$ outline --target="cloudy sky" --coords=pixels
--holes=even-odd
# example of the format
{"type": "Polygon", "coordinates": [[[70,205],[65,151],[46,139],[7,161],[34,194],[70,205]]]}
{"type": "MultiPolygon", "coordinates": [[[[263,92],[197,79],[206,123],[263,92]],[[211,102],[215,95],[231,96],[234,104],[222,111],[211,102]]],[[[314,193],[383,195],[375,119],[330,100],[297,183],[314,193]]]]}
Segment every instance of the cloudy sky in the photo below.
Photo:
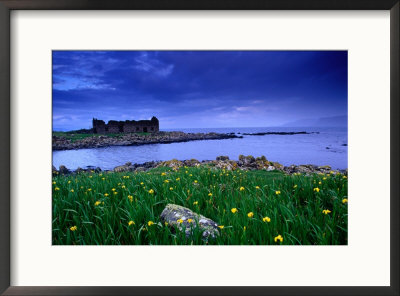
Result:
{"type": "Polygon", "coordinates": [[[53,51],[53,130],[70,130],[91,127],[92,117],[105,120],[149,119],[153,116],[159,117],[161,129],[189,127],[257,127],[280,126],[292,122],[327,117],[347,115],[347,52],[343,51],[186,51],[53,51]]]}

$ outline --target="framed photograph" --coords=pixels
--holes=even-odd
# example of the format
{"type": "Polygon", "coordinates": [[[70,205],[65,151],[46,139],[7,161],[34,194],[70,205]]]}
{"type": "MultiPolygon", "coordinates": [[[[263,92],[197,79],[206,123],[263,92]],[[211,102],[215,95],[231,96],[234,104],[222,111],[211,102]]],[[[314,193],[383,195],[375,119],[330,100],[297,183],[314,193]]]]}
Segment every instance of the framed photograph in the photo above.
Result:
{"type": "Polygon", "coordinates": [[[399,1],[297,1],[279,1],[215,3],[209,2],[127,2],[34,1],[0,1],[0,37],[2,113],[2,187],[7,189],[1,200],[1,295],[112,295],[167,295],[230,294],[234,295],[369,294],[399,295],[399,201],[398,178],[399,156],[399,1]]]}

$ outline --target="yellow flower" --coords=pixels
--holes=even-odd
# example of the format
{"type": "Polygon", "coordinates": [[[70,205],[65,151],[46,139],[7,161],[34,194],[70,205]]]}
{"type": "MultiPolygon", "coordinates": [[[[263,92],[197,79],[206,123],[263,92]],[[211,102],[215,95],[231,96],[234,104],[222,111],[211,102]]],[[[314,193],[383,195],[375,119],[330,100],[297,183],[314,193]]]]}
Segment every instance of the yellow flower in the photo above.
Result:
{"type": "Polygon", "coordinates": [[[323,177],[323,180],[326,180],[327,178],[328,177],[323,177]]]}
{"type": "Polygon", "coordinates": [[[246,226],[244,226],[243,229],[243,231],[246,231],[246,226]]]}
{"type": "Polygon", "coordinates": [[[276,196],[277,195],[280,195],[281,193],[281,191],[275,191],[276,196]]]}
{"type": "Polygon", "coordinates": [[[219,225],[218,227],[221,229],[225,228],[224,227],[224,225],[219,225]]]}
{"type": "Polygon", "coordinates": [[[344,204],[348,202],[348,198],[347,200],[346,198],[342,200],[343,205],[344,204]]]}
{"type": "Polygon", "coordinates": [[[257,189],[260,189],[260,187],[258,186],[254,187],[257,189]]]}
{"type": "Polygon", "coordinates": [[[68,183],[69,184],[72,182],[69,180],[68,183]]]}
{"type": "Polygon", "coordinates": [[[244,187],[240,187],[239,189],[240,191],[244,191],[246,189],[244,187]]]}
{"type": "Polygon", "coordinates": [[[168,183],[169,183],[169,180],[166,180],[163,182],[168,183]]]}
{"type": "Polygon", "coordinates": [[[233,208],[232,207],[231,212],[235,214],[236,213],[238,212],[237,208],[233,208]]]}
{"type": "Polygon", "coordinates": [[[101,204],[101,201],[96,201],[94,205],[97,206],[101,204]]]}
{"type": "Polygon", "coordinates": [[[344,174],[343,179],[347,179],[347,175],[346,177],[344,174]]]}
{"type": "Polygon", "coordinates": [[[166,173],[164,172],[160,174],[162,175],[160,176],[166,176],[166,173]]]}
{"type": "Polygon", "coordinates": [[[51,183],[54,185],[57,183],[54,181],[51,183]]]}
{"type": "Polygon", "coordinates": [[[144,183],[142,182],[139,184],[144,185],[144,183]]]}
{"type": "Polygon", "coordinates": [[[324,213],[326,215],[330,213],[331,213],[331,211],[327,209],[325,210],[323,210],[322,213],[324,213]]]}
{"type": "Polygon", "coordinates": [[[76,231],[77,230],[77,226],[73,226],[71,227],[70,228],[71,231],[76,231]]]}
{"type": "Polygon", "coordinates": [[[128,198],[130,202],[133,202],[133,196],[132,195],[128,195],[128,198]]]}
{"type": "Polygon", "coordinates": [[[110,195],[107,193],[104,194],[105,198],[106,197],[110,195]]]}
{"type": "Polygon", "coordinates": [[[188,219],[188,221],[187,219],[188,223],[192,223],[193,221],[193,219],[188,219]]]}
{"type": "Polygon", "coordinates": [[[103,176],[102,180],[104,181],[105,179],[103,176]]]}
{"type": "Polygon", "coordinates": [[[208,196],[210,197],[214,194],[211,193],[209,193],[208,196]]]}
{"type": "Polygon", "coordinates": [[[293,186],[293,188],[297,188],[299,186],[297,184],[293,186]]]}
{"type": "Polygon", "coordinates": [[[147,225],[148,223],[148,226],[151,226],[155,223],[152,221],[148,221],[147,225]]]}
{"type": "Polygon", "coordinates": [[[90,192],[90,191],[93,189],[89,188],[86,190],[90,192]]]}
{"type": "Polygon", "coordinates": [[[317,187],[312,190],[315,192],[319,192],[321,190],[317,187]]]}
{"type": "Polygon", "coordinates": [[[193,174],[189,174],[190,178],[192,175],[193,174]]]}
{"type": "Polygon", "coordinates": [[[320,180],[318,184],[321,185],[322,183],[320,180]]]}
{"type": "Polygon", "coordinates": [[[180,179],[181,178],[176,178],[176,181],[179,181],[180,179]]]}
{"type": "Polygon", "coordinates": [[[89,178],[92,178],[94,176],[89,176],[89,178]]]}
{"type": "Polygon", "coordinates": [[[60,189],[57,187],[54,188],[55,191],[59,191],[60,189]]]}
{"type": "Polygon", "coordinates": [[[196,202],[193,202],[193,205],[198,205],[198,201],[194,201],[196,202]]]}
{"type": "Polygon", "coordinates": [[[74,191],[74,189],[72,189],[69,191],[73,193],[74,191]]]}
{"type": "Polygon", "coordinates": [[[154,194],[154,190],[152,189],[151,188],[148,192],[148,193],[153,194],[154,194]]]}
{"type": "Polygon", "coordinates": [[[131,220],[131,221],[128,222],[128,226],[135,225],[135,222],[131,220]]]}
{"type": "Polygon", "coordinates": [[[283,242],[283,237],[280,235],[279,235],[275,237],[274,240],[276,243],[279,239],[280,242],[283,242]]]}
{"type": "Polygon", "coordinates": [[[115,191],[114,194],[115,195],[117,195],[119,193],[115,191]]]}
{"type": "Polygon", "coordinates": [[[266,216],[265,218],[264,216],[263,220],[262,218],[263,222],[268,222],[268,223],[272,220],[270,218],[266,216]]]}
{"type": "Polygon", "coordinates": [[[166,225],[164,226],[168,226],[168,222],[163,223],[166,225]]]}
{"type": "Polygon", "coordinates": [[[196,180],[194,180],[194,183],[198,183],[198,181],[196,180]]]}
{"type": "Polygon", "coordinates": [[[252,218],[254,215],[254,213],[252,212],[250,212],[246,215],[250,218],[252,218]]]}
{"type": "Polygon", "coordinates": [[[170,187],[169,190],[172,191],[173,189],[173,187],[170,187]]]}
{"type": "Polygon", "coordinates": [[[183,220],[182,219],[178,219],[177,222],[178,223],[183,223],[183,220]]]}
{"type": "Polygon", "coordinates": [[[126,188],[125,184],[124,186],[123,184],[121,188],[123,189],[126,188]]]}
{"type": "Polygon", "coordinates": [[[114,188],[112,188],[112,191],[116,191],[116,189],[114,188]]]}

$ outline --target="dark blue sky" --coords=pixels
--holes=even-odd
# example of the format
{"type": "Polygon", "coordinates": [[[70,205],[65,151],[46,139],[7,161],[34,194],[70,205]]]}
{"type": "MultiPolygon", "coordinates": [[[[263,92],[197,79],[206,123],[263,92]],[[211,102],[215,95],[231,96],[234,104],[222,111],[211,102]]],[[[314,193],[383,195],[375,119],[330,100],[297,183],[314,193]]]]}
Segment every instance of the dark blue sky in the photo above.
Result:
{"type": "Polygon", "coordinates": [[[149,119],[153,116],[160,118],[160,129],[186,127],[249,127],[278,126],[293,122],[326,117],[347,115],[347,52],[342,51],[153,51],[53,51],[53,130],[70,130],[91,127],[91,121],[93,117],[105,120],[149,119]]]}

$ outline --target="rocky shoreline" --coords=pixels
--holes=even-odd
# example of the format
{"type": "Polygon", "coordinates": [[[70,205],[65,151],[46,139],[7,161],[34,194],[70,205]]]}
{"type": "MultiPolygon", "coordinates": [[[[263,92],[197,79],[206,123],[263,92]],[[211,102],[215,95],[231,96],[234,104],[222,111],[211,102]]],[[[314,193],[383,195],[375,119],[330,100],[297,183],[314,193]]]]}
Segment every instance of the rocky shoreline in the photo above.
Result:
{"type": "MultiPolygon", "coordinates": [[[[302,165],[296,165],[284,166],[277,162],[268,161],[265,156],[257,157],[240,155],[238,161],[234,160],[230,160],[228,156],[219,156],[214,160],[207,160],[199,161],[195,159],[185,160],[182,161],[175,159],[168,161],[153,161],[140,164],[133,164],[129,162],[123,165],[115,167],[112,171],[115,172],[142,172],[153,168],[166,167],[177,169],[181,167],[196,167],[205,166],[228,170],[228,171],[240,169],[245,171],[252,170],[279,171],[286,174],[308,174],[321,173],[326,174],[330,173],[335,174],[339,173],[347,175],[347,170],[334,170],[329,166],[318,166],[310,164],[302,165]]],[[[80,168],[74,171],[69,170],[65,166],[61,165],[58,170],[53,165],[53,175],[60,175],[75,174],[83,172],[101,172],[101,168],[89,167],[84,169],[80,168]]]]}
{"type": "Polygon", "coordinates": [[[238,136],[233,133],[224,134],[211,132],[212,133],[195,133],[173,132],[156,132],[158,133],[142,134],[133,133],[129,134],[122,134],[112,137],[105,135],[99,135],[87,137],[82,139],[72,140],[62,136],[57,136],[53,135],[52,140],[52,145],[53,151],[58,150],[70,150],[74,149],[97,148],[113,146],[128,146],[154,144],[162,144],[183,142],[203,140],[216,140],[238,138],[243,138],[242,136],[238,136]]]}

